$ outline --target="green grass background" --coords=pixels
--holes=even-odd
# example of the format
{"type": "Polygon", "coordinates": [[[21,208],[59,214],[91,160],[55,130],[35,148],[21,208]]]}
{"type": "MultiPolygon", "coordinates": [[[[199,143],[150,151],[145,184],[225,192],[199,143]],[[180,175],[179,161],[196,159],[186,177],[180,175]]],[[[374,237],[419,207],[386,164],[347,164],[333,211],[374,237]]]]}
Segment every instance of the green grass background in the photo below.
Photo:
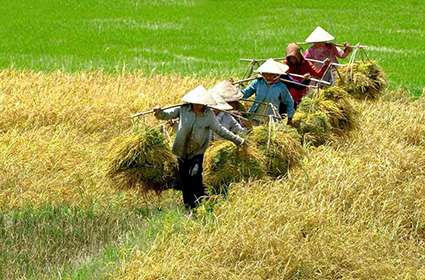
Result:
{"type": "Polygon", "coordinates": [[[283,56],[285,47],[291,41],[302,41],[318,24],[336,36],[339,42],[363,43],[370,46],[369,55],[379,60],[388,74],[393,86],[407,86],[415,95],[422,91],[425,75],[422,67],[425,62],[425,28],[422,23],[425,10],[425,4],[423,0],[391,1],[338,1],[334,0],[318,1],[228,1],[152,0],[148,1],[132,0],[19,0],[3,2],[0,8],[0,68],[12,67],[48,71],[59,69],[70,71],[101,69],[108,71],[128,71],[142,69],[148,73],[157,72],[164,73],[175,72],[187,75],[241,76],[247,65],[238,61],[242,57],[270,57],[283,56]]]}

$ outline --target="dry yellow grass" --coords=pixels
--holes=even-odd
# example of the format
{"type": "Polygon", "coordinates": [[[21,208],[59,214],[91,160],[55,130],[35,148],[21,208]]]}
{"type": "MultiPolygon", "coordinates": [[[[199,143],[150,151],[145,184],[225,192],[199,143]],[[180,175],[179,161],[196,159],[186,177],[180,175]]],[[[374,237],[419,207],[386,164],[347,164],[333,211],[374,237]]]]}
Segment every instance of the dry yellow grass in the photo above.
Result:
{"type": "Polygon", "coordinates": [[[201,209],[198,220],[188,220],[181,231],[171,228],[157,239],[153,247],[147,252],[136,251],[126,257],[123,266],[110,278],[119,279],[425,279],[425,155],[424,142],[425,100],[407,101],[407,98],[387,97],[374,103],[356,102],[355,107],[359,112],[359,128],[346,137],[328,146],[309,149],[302,168],[293,169],[287,179],[272,181],[257,181],[247,184],[235,184],[227,200],[217,205],[212,216],[201,209]]]}
{"type": "MultiPolygon", "coordinates": [[[[198,85],[199,81],[193,78],[184,78],[177,76],[157,76],[149,78],[140,73],[111,76],[98,72],[77,74],[24,72],[11,70],[0,71],[0,209],[19,208],[28,205],[56,204],[65,203],[75,205],[108,204],[115,203],[123,205],[142,202],[135,192],[120,192],[106,180],[102,168],[111,140],[131,128],[132,122],[129,116],[133,113],[147,109],[156,104],[166,105],[175,103],[185,91],[198,85]]],[[[143,121],[153,122],[153,118],[149,117],[143,121]]],[[[211,81],[205,85],[209,86],[215,82],[211,81]]]]}
{"type": "MultiPolygon", "coordinates": [[[[123,252],[123,265],[110,277],[121,279],[362,279],[425,279],[425,139],[425,100],[411,101],[402,94],[390,94],[372,103],[357,100],[354,107],[359,110],[358,129],[326,146],[308,148],[302,166],[289,171],[288,178],[277,180],[265,180],[233,185],[228,199],[215,205],[212,215],[207,208],[200,208],[199,219],[186,221],[183,226],[168,225],[149,251],[127,250],[123,252]]],[[[0,206],[2,210],[47,204],[67,204],[83,207],[93,205],[116,205],[122,207],[146,203],[136,192],[118,190],[105,179],[102,167],[111,140],[131,128],[130,114],[157,104],[174,104],[185,91],[201,83],[209,87],[215,82],[175,76],[144,77],[141,73],[111,76],[100,73],[84,73],[71,75],[60,73],[44,74],[12,71],[0,71],[0,108],[2,116],[0,120],[0,206]]],[[[154,120],[149,117],[146,122],[150,123],[154,120]]]]}

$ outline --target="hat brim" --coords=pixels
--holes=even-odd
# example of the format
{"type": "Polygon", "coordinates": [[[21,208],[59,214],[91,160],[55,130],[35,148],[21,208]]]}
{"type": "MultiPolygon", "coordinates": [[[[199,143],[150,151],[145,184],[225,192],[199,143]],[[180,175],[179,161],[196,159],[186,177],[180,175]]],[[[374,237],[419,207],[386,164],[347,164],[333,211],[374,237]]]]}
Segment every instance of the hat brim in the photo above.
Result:
{"type": "Polygon", "coordinates": [[[207,105],[207,106],[216,105],[217,103],[213,96],[202,86],[198,86],[198,87],[190,91],[183,96],[182,101],[188,103],[192,104],[207,105]]]}
{"type": "Polygon", "coordinates": [[[226,103],[219,103],[219,104],[208,106],[214,109],[225,111],[233,109],[233,107],[226,103]]]}
{"type": "Polygon", "coordinates": [[[285,64],[277,62],[272,59],[268,59],[268,60],[258,67],[255,72],[263,74],[266,73],[278,75],[282,75],[286,74],[290,67],[285,64]]]}

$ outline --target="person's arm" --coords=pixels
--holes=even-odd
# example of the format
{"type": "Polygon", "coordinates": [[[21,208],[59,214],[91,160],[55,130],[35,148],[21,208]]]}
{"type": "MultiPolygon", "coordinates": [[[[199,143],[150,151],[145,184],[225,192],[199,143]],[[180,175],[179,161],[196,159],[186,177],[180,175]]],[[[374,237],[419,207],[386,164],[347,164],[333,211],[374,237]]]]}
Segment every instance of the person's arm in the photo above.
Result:
{"type": "Polygon", "coordinates": [[[328,68],[330,63],[330,59],[327,58],[324,62],[320,68],[316,67],[312,62],[305,60],[305,63],[308,73],[312,75],[313,77],[320,78],[324,75],[328,68]]]}
{"type": "Polygon", "coordinates": [[[244,139],[233,133],[225,128],[219,123],[211,111],[210,114],[210,129],[211,129],[220,136],[225,139],[231,141],[237,145],[241,145],[244,143],[244,139]]]}
{"type": "Polygon", "coordinates": [[[178,118],[180,114],[180,108],[182,107],[178,107],[166,110],[162,110],[160,107],[156,107],[152,110],[154,110],[154,115],[157,119],[164,120],[168,120],[178,118]]]}
{"type": "Polygon", "coordinates": [[[312,49],[309,48],[304,52],[303,57],[306,58],[313,58],[313,57],[310,50],[312,49]]]}
{"type": "Polygon", "coordinates": [[[245,134],[247,133],[247,129],[243,127],[242,126],[233,116],[229,114],[228,116],[230,123],[230,131],[236,134],[245,134]]]}
{"type": "Polygon", "coordinates": [[[243,98],[246,99],[253,95],[256,91],[257,86],[258,82],[258,79],[256,79],[250,83],[245,89],[241,90],[241,91],[243,94],[243,98]]]}
{"type": "Polygon", "coordinates": [[[344,50],[343,50],[336,46],[334,46],[335,50],[335,55],[340,58],[345,58],[351,53],[352,49],[352,47],[347,43],[345,43],[344,46],[344,50]]]}

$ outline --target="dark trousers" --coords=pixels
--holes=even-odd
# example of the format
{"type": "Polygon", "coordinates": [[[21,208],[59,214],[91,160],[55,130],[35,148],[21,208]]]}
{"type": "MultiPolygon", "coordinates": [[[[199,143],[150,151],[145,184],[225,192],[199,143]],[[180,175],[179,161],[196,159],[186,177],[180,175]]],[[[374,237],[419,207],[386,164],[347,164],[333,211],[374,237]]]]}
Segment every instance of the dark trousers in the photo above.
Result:
{"type": "Polygon", "coordinates": [[[202,175],[203,169],[203,160],[204,154],[200,155],[197,155],[190,159],[182,158],[178,158],[179,172],[179,177],[182,189],[183,195],[183,199],[186,209],[192,209],[197,207],[200,201],[206,194],[205,189],[203,183],[202,175]]]}

